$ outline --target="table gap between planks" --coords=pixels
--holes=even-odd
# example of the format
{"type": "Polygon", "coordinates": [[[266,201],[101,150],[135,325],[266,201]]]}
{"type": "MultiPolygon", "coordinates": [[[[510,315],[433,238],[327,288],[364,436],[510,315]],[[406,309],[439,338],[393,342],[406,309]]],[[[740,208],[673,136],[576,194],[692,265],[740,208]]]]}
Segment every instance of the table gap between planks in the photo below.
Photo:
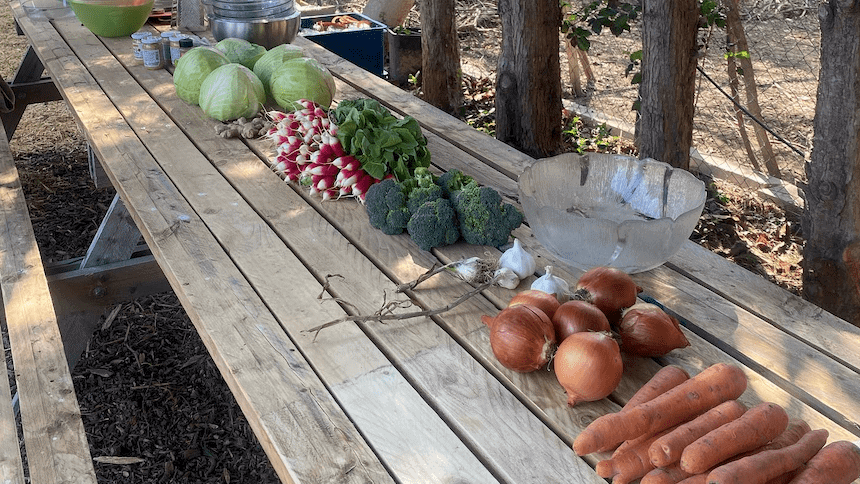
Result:
{"type": "MultiPolygon", "coordinates": [[[[816,428],[828,428],[832,438],[856,439],[857,357],[848,350],[859,334],[844,323],[779,293],[767,293],[762,284],[737,274],[737,287],[719,279],[735,270],[690,247],[663,267],[635,277],[648,293],[681,318],[693,346],[658,360],[628,359],[623,383],[611,398],[569,409],[551,371],[522,375],[501,369],[490,352],[487,332],[477,316],[502,308],[512,292],[495,288],[438,317],[379,324],[343,324],[320,333],[316,339],[302,330],[353,312],[373,313],[398,283],[410,281],[435,264],[470,256],[498,257],[497,249],[456,244],[430,253],[417,250],[405,236],[386,236],[369,227],[362,207],[353,201],[321,202],[283,181],[260,161],[272,158],[273,148],[265,139],[247,142],[215,136],[213,122],[175,97],[169,71],[151,71],[131,64],[130,39],[96,39],[73,18],[41,23],[24,20],[22,26],[60,88],[254,429],[282,480],[289,482],[347,482],[369,480],[411,482],[603,482],[590,469],[599,456],[576,457],[568,447],[577,433],[595,417],[617,409],[661,364],[676,363],[694,373],[719,360],[742,365],[751,381],[744,402],[775,401],[816,428]],[[745,291],[765,295],[768,303],[743,295],[745,291]],[[341,306],[328,298],[350,302],[341,306]]],[[[517,175],[531,159],[300,38],[295,41],[334,72],[342,97],[372,96],[400,114],[414,115],[425,129],[437,169],[459,168],[515,199],[517,175]]],[[[421,307],[439,307],[461,295],[468,288],[452,277],[439,276],[408,294],[421,307]]],[[[581,272],[564,266],[541,248],[525,225],[514,232],[544,265],[558,266],[574,282],[581,272]]]]}

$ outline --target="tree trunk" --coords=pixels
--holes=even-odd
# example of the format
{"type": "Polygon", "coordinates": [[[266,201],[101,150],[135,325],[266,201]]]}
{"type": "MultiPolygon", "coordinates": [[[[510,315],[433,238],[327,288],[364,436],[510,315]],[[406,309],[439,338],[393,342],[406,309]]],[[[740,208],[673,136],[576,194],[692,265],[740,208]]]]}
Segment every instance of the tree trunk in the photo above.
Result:
{"type": "Polygon", "coordinates": [[[803,296],[825,310],[860,326],[860,127],[860,53],[857,48],[860,38],[860,6],[849,0],[830,0],[818,7],[821,32],[821,66],[814,124],[814,140],[810,163],[805,167],[808,180],[803,227],[806,243],[804,250],[803,296]]]}
{"type": "Polygon", "coordinates": [[[498,64],[496,84],[496,138],[514,146],[532,156],[543,157],[559,153],[562,145],[562,101],[558,36],[561,23],[559,0],[498,0],[498,7],[502,28],[502,44],[498,64]]]}
{"type": "Polygon", "coordinates": [[[641,158],[650,157],[679,168],[689,169],[694,108],[697,26],[699,15],[697,2],[690,0],[643,0],[642,36],[643,42],[642,81],[640,87],[641,101],[636,133],[641,158]]]}
{"type": "Polygon", "coordinates": [[[386,25],[393,29],[398,26],[403,24],[409,12],[414,5],[415,0],[368,0],[362,12],[366,16],[386,25]]]}
{"type": "Polygon", "coordinates": [[[422,64],[421,81],[425,100],[446,112],[453,113],[463,105],[462,80],[459,52],[459,42],[457,34],[455,4],[454,0],[424,0],[420,3],[422,42],[422,64]]]}

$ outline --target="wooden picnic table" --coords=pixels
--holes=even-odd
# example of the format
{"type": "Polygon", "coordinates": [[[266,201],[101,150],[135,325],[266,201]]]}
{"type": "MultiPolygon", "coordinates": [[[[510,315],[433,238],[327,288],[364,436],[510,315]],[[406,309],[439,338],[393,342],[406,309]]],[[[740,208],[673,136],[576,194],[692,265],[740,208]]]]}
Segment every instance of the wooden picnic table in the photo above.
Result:
{"type": "MultiPolygon", "coordinates": [[[[858,440],[860,411],[860,330],[691,242],[663,266],[634,276],[646,299],[658,302],[679,318],[691,346],[654,359],[626,358],[623,381],[608,399],[569,407],[552,370],[521,374],[504,369],[493,356],[481,314],[493,315],[506,304],[515,291],[494,287],[437,316],[385,322],[343,323],[315,334],[306,330],[346,315],[373,313],[391,298],[409,299],[418,308],[444,307],[472,287],[445,273],[400,296],[394,289],[437,265],[473,256],[497,258],[499,249],[460,243],[428,252],[420,250],[406,235],[388,236],[370,226],[364,207],[352,199],[325,202],[281,178],[269,167],[276,150],[270,140],[223,139],[213,131],[217,123],[175,96],[170,70],[149,70],[132,62],[131,38],[99,38],[69,15],[30,16],[19,0],[10,0],[16,20],[73,115],[158,266],[183,305],[283,482],[603,483],[592,469],[600,455],[577,457],[570,447],[574,438],[594,418],[616,410],[663,365],[676,364],[694,374],[718,361],[741,365],[750,381],[741,401],[749,405],[764,401],[779,403],[793,416],[830,431],[830,440],[858,440]]],[[[426,134],[434,168],[445,171],[457,168],[515,201],[517,176],[532,159],[299,36],[294,43],[327,66],[337,80],[338,99],[371,97],[398,114],[415,116],[426,134]]],[[[538,260],[538,268],[551,265],[572,284],[582,272],[559,261],[538,243],[525,223],[513,233],[538,260]]]]}

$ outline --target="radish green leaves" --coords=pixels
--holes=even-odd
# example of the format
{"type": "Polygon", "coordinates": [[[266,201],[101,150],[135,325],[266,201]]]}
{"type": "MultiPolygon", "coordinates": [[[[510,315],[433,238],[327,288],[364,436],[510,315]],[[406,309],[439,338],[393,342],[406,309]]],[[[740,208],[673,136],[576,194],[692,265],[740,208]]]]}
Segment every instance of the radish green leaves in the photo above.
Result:
{"type": "Polygon", "coordinates": [[[430,163],[430,155],[425,138],[417,121],[409,116],[399,119],[377,101],[370,99],[342,100],[331,116],[338,127],[337,136],[345,150],[360,160],[363,169],[371,176],[377,179],[383,179],[387,174],[392,174],[400,181],[410,179],[416,167],[428,167],[430,163]]]}

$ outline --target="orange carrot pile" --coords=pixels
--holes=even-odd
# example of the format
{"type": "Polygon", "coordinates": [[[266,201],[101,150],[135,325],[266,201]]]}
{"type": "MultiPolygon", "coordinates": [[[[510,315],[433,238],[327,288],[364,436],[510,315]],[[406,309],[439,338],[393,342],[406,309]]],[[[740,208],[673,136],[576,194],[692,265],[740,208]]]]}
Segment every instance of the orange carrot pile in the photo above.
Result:
{"type": "Polygon", "coordinates": [[[779,449],[762,451],[742,458],[718,467],[709,473],[707,481],[710,484],[766,484],[771,480],[803,466],[824,447],[828,436],[828,430],[820,429],[806,433],[797,443],[779,449]]]}
{"type": "Polygon", "coordinates": [[[778,436],[788,427],[788,415],[781,406],[771,403],[763,403],[752,408],[736,419],[709,432],[705,435],[689,445],[683,450],[680,461],[681,469],[695,475],[703,472],[733,456],[755,449],[766,444],[778,436]]]}
{"type": "Polygon", "coordinates": [[[680,460],[682,452],[686,447],[713,430],[743,415],[747,410],[744,405],[735,400],[728,400],[688,422],[678,426],[671,432],[661,437],[655,441],[649,450],[650,460],[655,467],[665,467],[680,460]]]}
{"type": "Polygon", "coordinates": [[[615,450],[610,458],[598,462],[595,470],[601,477],[613,479],[613,484],[626,484],[640,478],[640,484],[850,484],[860,477],[860,442],[837,441],[825,446],[828,434],[825,429],[814,430],[803,420],[790,418],[781,405],[765,402],[748,409],[736,400],[746,390],[747,378],[736,365],[720,363],[711,366],[692,378],[682,369],[670,366],[662,369],[618,412],[601,416],[584,429],[574,441],[573,448],[578,455],[615,450]]]}
{"type": "Polygon", "coordinates": [[[741,369],[735,365],[718,363],[651,400],[622,412],[604,415],[592,422],[574,441],[573,449],[579,455],[612,449],[625,440],[634,439],[645,434],[653,434],[685,422],[726,401],[738,398],[746,390],[747,380],[741,369]]]}
{"type": "MultiPolygon", "coordinates": [[[[653,399],[689,379],[689,375],[686,371],[679,367],[674,365],[669,365],[662,368],[644,385],[634,394],[621,410],[622,412],[653,399]]],[[[613,454],[614,457],[631,445],[650,436],[641,436],[636,439],[626,440],[617,448],[613,454]]]]}

